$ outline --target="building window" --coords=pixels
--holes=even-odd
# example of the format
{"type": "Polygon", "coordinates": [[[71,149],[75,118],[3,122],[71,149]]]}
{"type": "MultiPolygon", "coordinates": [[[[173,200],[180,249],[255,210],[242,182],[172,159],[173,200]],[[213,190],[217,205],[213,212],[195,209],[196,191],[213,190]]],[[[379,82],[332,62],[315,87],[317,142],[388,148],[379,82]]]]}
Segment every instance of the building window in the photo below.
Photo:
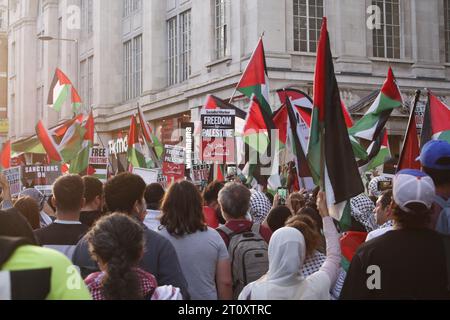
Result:
{"type": "Polygon", "coordinates": [[[373,30],[373,53],[374,57],[391,58],[400,59],[400,9],[399,0],[373,0],[373,5],[379,6],[381,13],[381,28],[373,30]]]}
{"type": "Polygon", "coordinates": [[[86,109],[89,110],[93,105],[93,56],[92,56],[80,62],[80,78],[81,82],[80,91],[80,95],[86,109]]]}
{"type": "Polygon", "coordinates": [[[82,32],[83,36],[91,36],[93,31],[93,0],[82,0],[81,3],[81,12],[82,28],[82,32]]]}
{"type": "Polygon", "coordinates": [[[317,43],[319,38],[323,15],[323,0],[293,0],[294,9],[293,7],[294,41],[294,51],[307,52],[315,53],[317,49],[317,43]]]}
{"type": "Polygon", "coordinates": [[[124,43],[124,99],[129,100],[138,97],[142,92],[142,56],[142,36],[140,35],[124,43]]]}
{"type": "Polygon", "coordinates": [[[445,27],[445,36],[446,58],[446,62],[450,63],[450,0],[444,0],[444,7],[445,27]]]}
{"type": "Polygon", "coordinates": [[[225,57],[227,53],[227,31],[228,27],[226,17],[226,0],[215,0],[215,41],[216,59],[220,59],[225,57]]]}
{"type": "Polygon", "coordinates": [[[191,11],[188,10],[173,18],[172,18],[167,21],[168,38],[168,85],[172,85],[187,80],[191,74],[191,11]]]}
{"type": "Polygon", "coordinates": [[[124,0],[124,17],[127,17],[141,10],[142,4],[142,0],[124,0]]]}
{"type": "Polygon", "coordinates": [[[178,82],[178,78],[177,76],[178,72],[177,65],[177,50],[178,52],[177,45],[177,16],[167,21],[168,37],[168,85],[172,85],[178,82]]]}
{"type": "Polygon", "coordinates": [[[180,62],[181,76],[180,80],[184,81],[188,79],[191,73],[191,11],[189,10],[184,12],[180,16],[180,23],[181,43],[180,62]]]}

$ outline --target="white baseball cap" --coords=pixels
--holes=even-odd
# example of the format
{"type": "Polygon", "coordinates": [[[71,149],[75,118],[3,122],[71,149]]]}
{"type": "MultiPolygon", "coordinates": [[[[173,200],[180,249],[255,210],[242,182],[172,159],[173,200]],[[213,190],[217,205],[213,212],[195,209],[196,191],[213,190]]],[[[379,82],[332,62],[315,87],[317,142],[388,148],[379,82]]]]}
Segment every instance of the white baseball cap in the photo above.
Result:
{"type": "Polygon", "coordinates": [[[396,204],[405,212],[410,212],[411,210],[407,208],[407,205],[413,203],[420,203],[426,206],[426,208],[430,209],[434,201],[436,193],[434,182],[430,176],[418,170],[407,169],[399,172],[397,174],[394,178],[393,185],[393,197],[396,204]]]}

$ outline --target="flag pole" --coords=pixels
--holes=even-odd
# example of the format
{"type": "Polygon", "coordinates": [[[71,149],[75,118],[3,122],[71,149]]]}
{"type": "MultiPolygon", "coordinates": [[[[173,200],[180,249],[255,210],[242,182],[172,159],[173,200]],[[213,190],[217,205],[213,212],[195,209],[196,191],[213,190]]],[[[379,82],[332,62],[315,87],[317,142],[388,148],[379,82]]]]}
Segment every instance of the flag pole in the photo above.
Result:
{"type": "Polygon", "coordinates": [[[415,116],[416,112],[417,105],[420,99],[421,94],[421,90],[416,90],[415,95],[414,103],[413,104],[409,119],[405,137],[403,142],[401,151],[399,161],[397,165],[397,171],[402,161],[404,148],[408,138],[408,131],[410,127],[415,116]]]}
{"type": "MultiPolygon", "coordinates": [[[[241,81],[244,75],[246,68],[247,70],[248,64],[244,71],[238,83],[235,88],[233,93],[229,101],[230,105],[234,99],[235,96],[237,91],[237,87],[241,81]]],[[[255,54],[259,44],[259,41],[261,41],[265,34],[265,31],[263,31],[260,36],[256,47],[251,56],[249,60],[249,64],[251,62],[255,54]]]]}
{"type": "Polygon", "coordinates": [[[320,144],[321,142],[320,151],[320,191],[325,192],[325,145],[324,141],[325,133],[323,126],[321,126],[320,133],[320,144]]]}

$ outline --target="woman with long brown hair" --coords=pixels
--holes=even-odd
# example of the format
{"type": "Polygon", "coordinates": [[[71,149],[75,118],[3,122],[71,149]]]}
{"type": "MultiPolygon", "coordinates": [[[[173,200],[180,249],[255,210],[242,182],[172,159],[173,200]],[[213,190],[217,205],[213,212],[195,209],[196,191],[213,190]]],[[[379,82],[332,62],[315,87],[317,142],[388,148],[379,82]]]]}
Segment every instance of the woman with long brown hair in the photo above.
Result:
{"type": "Polygon", "coordinates": [[[183,181],[172,184],[164,197],[161,210],[162,212],[160,234],[169,239],[176,249],[183,273],[188,283],[188,289],[192,300],[228,300],[232,298],[232,290],[231,269],[228,252],[222,239],[216,231],[206,226],[203,211],[203,201],[197,188],[191,182],[183,181]]]}

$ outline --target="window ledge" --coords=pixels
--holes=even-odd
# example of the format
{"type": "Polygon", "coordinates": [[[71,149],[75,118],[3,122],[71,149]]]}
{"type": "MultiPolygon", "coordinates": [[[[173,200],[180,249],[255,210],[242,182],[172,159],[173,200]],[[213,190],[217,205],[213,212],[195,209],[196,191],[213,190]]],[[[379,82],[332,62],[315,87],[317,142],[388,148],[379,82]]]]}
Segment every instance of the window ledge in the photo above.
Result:
{"type": "Polygon", "coordinates": [[[369,60],[377,62],[381,62],[396,63],[410,64],[414,64],[414,62],[413,60],[397,59],[386,58],[374,57],[369,57],[369,60]]]}
{"type": "Polygon", "coordinates": [[[446,62],[448,63],[444,63],[445,68],[446,67],[450,67],[450,62],[446,62]]]}
{"type": "Polygon", "coordinates": [[[294,51],[289,52],[290,55],[299,56],[306,56],[315,57],[317,56],[316,53],[308,52],[294,51]]]}
{"type": "Polygon", "coordinates": [[[221,64],[225,62],[227,62],[227,63],[231,61],[232,60],[231,56],[226,56],[226,57],[216,60],[213,61],[205,65],[206,68],[210,68],[216,65],[221,64]]]}

